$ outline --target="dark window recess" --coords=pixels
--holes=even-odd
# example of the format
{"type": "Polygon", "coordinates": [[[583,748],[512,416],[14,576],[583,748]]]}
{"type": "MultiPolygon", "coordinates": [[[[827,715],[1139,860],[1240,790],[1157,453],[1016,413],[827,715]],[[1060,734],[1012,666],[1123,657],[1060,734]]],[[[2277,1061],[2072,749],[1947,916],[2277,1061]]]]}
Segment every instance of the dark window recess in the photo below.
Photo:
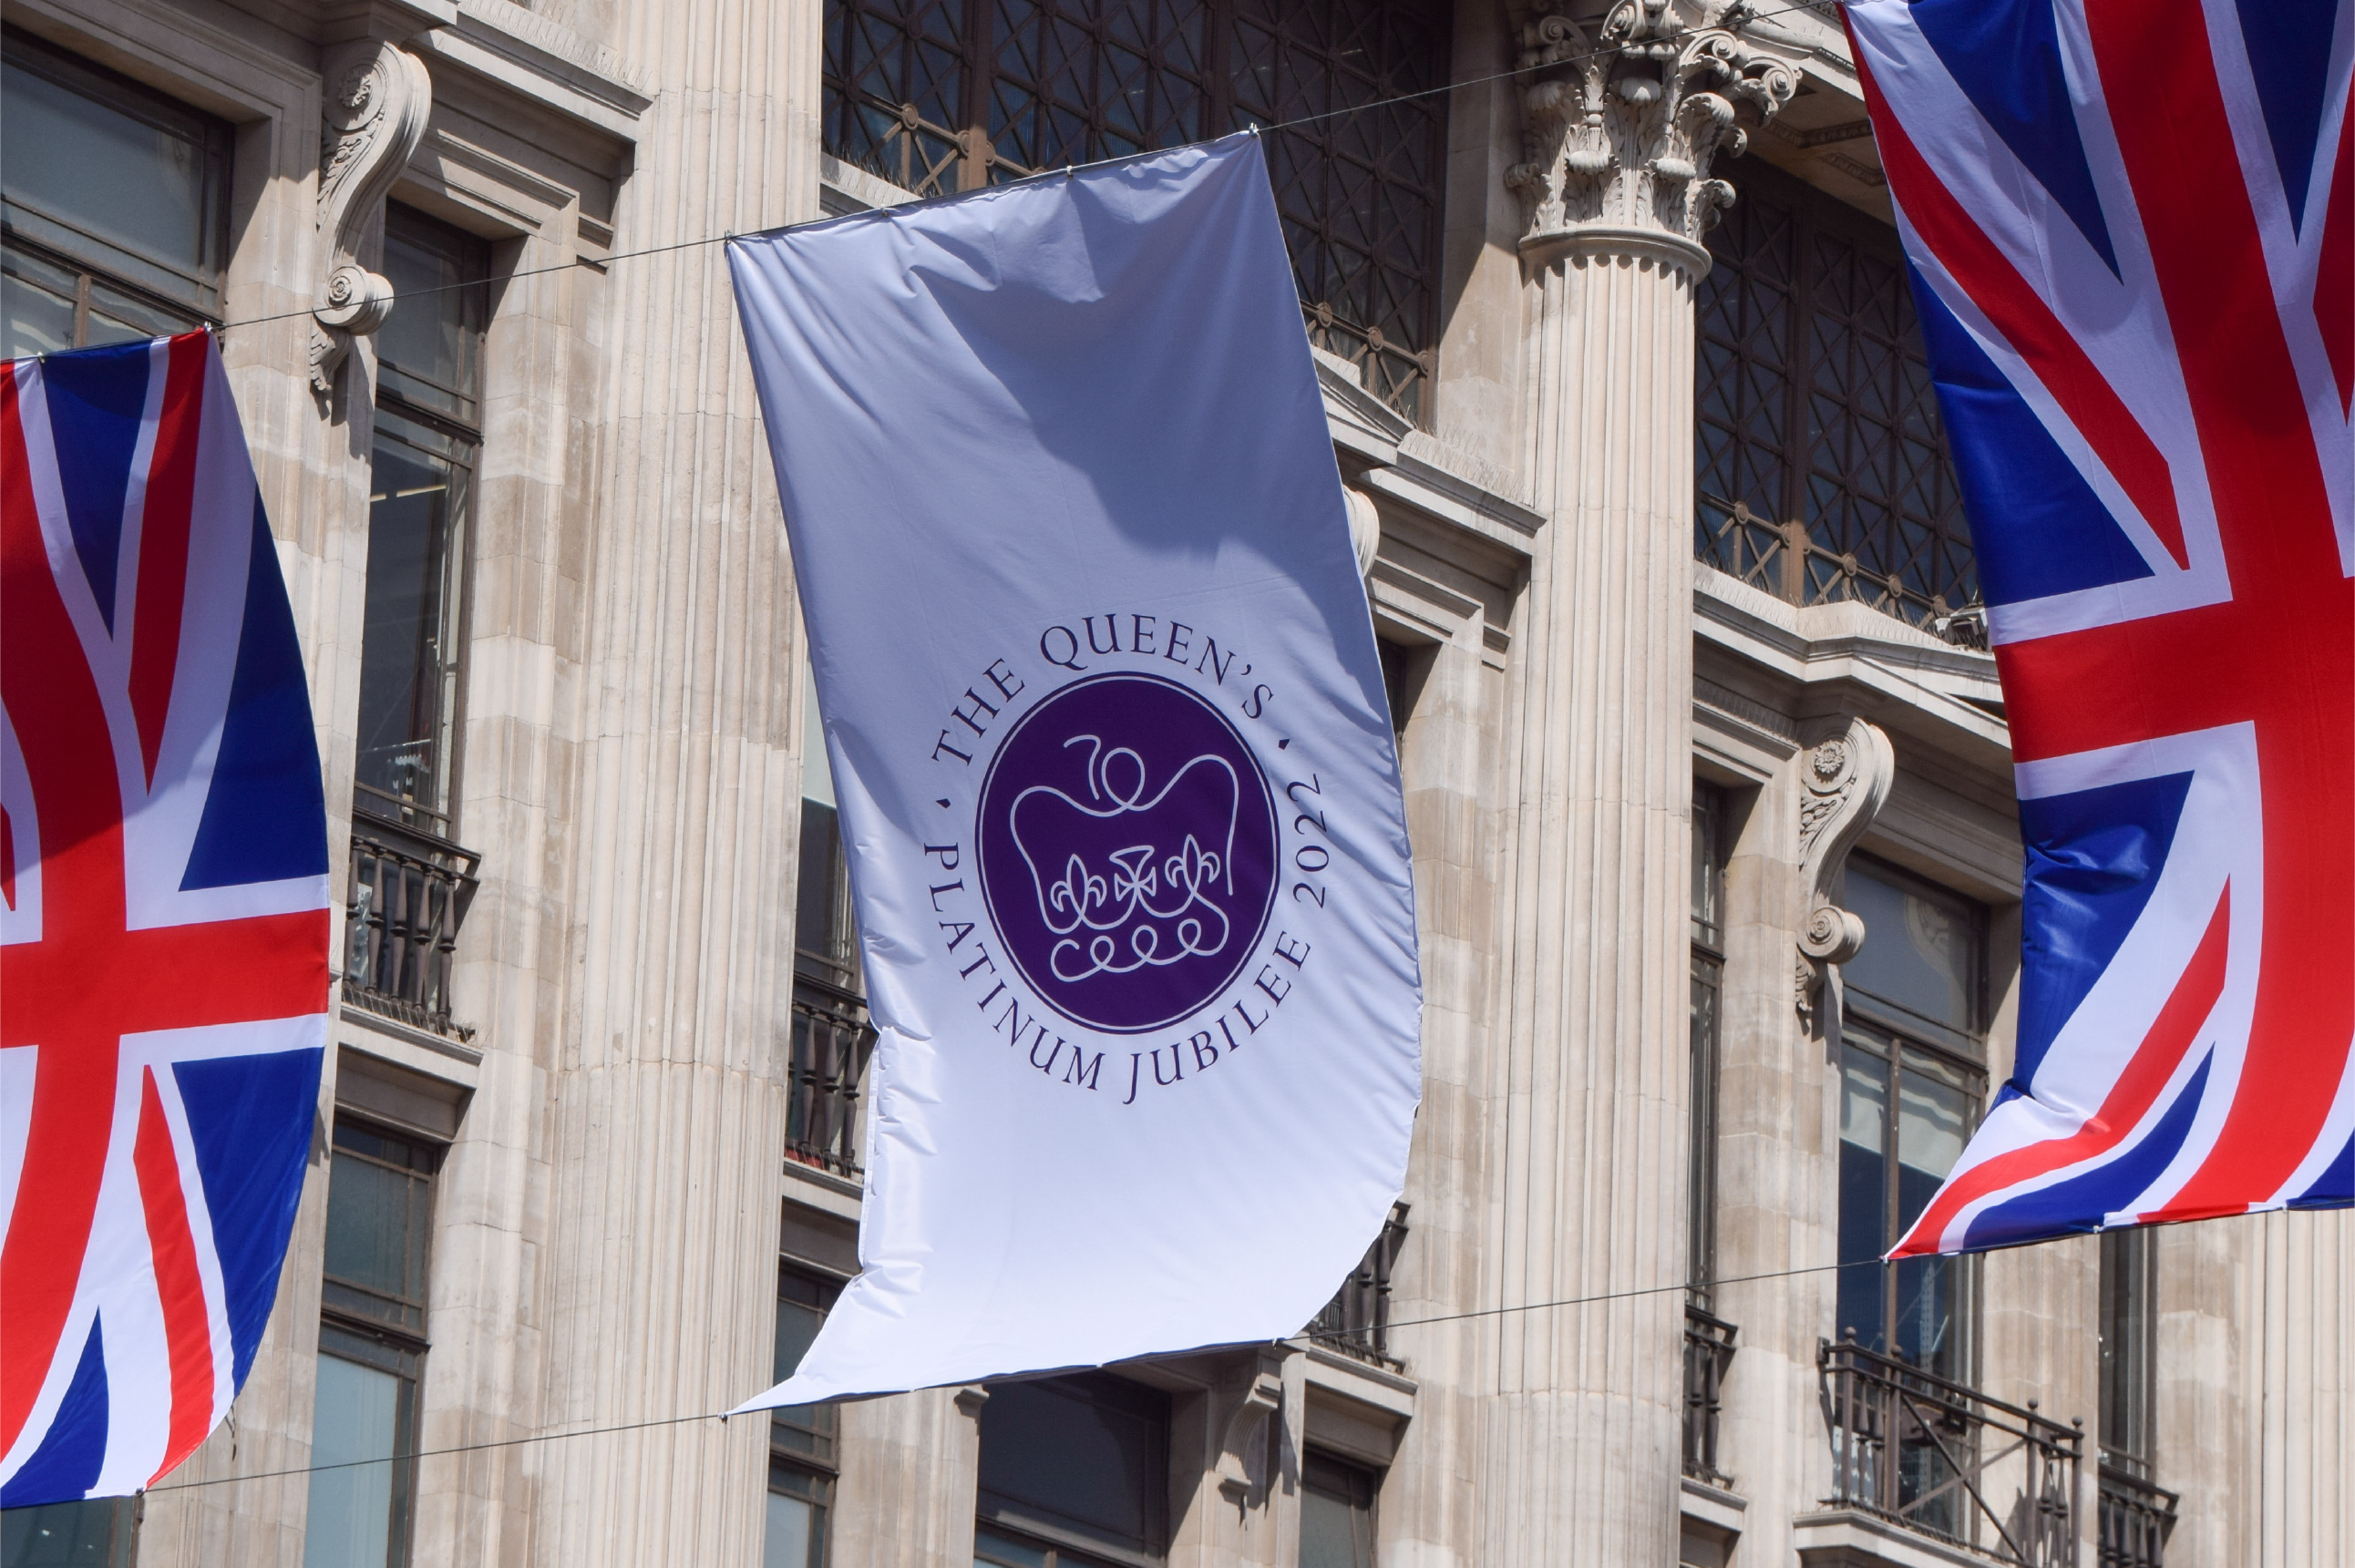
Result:
{"type": "MultiPolygon", "coordinates": [[[[795,1372],[839,1292],[837,1284],[791,1267],[781,1268],[775,1335],[774,1378],[781,1383],[795,1372]]],[[[831,1467],[835,1461],[838,1414],[833,1404],[784,1407],[773,1413],[772,1446],[780,1453],[831,1467]]]]}
{"type": "Polygon", "coordinates": [[[326,1229],[304,1553],[305,1568],[403,1568],[410,1560],[418,1401],[424,1360],[433,1178],[440,1149],[340,1118],[334,1129],[326,1229]]]}
{"type": "MultiPolygon", "coordinates": [[[[824,1568],[837,1457],[837,1417],[834,1405],[785,1406],[773,1413],[763,1568],[824,1568]]],[[[779,1382],[792,1375],[814,1340],[839,1289],[834,1282],[786,1266],[780,1271],[773,1372],[779,1382]]]]}
{"type": "Polygon", "coordinates": [[[378,336],[378,372],[360,684],[345,996],[347,1002],[447,1036],[472,1037],[452,1016],[450,980],[458,932],[476,887],[479,857],[452,837],[464,625],[464,570],[472,511],[472,478],[479,443],[481,344],[487,311],[488,249],[479,239],[396,205],[385,216],[384,269],[400,298],[378,336]]]}
{"type": "Polygon", "coordinates": [[[1427,396],[1437,344],[1441,188],[1446,98],[1442,92],[1349,115],[1331,112],[1442,87],[1448,79],[1448,9],[1432,0],[1114,0],[1101,6],[1054,0],[831,0],[826,10],[823,121],[826,151],[922,196],[972,189],[1043,171],[1325,114],[1332,117],[1271,134],[1266,152],[1311,340],[1359,366],[1364,386],[1411,418],[1428,421],[1427,396]]]}
{"type": "Polygon", "coordinates": [[[487,303],[488,248],[474,238],[396,205],[386,211],[385,268],[400,299],[379,335],[378,396],[371,478],[368,560],[361,668],[357,779],[361,809],[446,836],[450,832],[463,635],[464,572],[479,430],[480,353],[487,303]]]}
{"type": "Polygon", "coordinates": [[[1707,237],[1715,265],[1699,291],[1696,555],[1703,561],[1796,604],[1854,599],[1970,645],[1984,646],[1983,617],[1958,613],[1981,603],[1975,560],[1896,236],[1891,228],[1752,158],[1740,166],[1741,199],[1707,237]]]}
{"type": "Polygon", "coordinates": [[[1380,1234],[1330,1301],[1307,1326],[1305,1332],[1318,1342],[1373,1364],[1400,1369],[1403,1363],[1390,1353],[1388,1340],[1392,1274],[1407,1238],[1410,1204],[1396,1202],[1380,1234]]]}
{"type": "Polygon", "coordinates": [[[1845,970],[1839,1177],[1839,1258],[1838,1330],[1865,1347],[1960,1383],[1971,1376],[1969,1336],[1972,1270],[1967,1257],[1920,1257],[1873,1266],[1921,1214],[1962,1151],[1976,1123],[1984,1089],[1985,916],[1975,905],[1888,866],[1858,858],[1847,869],[1845,905],[1862,916],[1871,936],[1845,970]]]}
{"type": "Polygon", "coordinates": [[[228,233],[229,127],[123,77],[97,68],[28,35],[8,28],[0,64],[0,144],[7,149],[0,186],[0,315],[5,317],[7,358],[176,334],[218,322],[228,233]]]}
{"type": "Polygon", "coordinates": [[[1376,1511],[1380,1476],[1370,1469],[1311,1450],[1302,1459],[1299,1568],[1376,1568],[1376,1511]]]}
{"type": "Polygon", "coordinates": [[[323,1306],[328,1311],[413,1335],[422,1335],[425,1320],[427,1266],[432,1224],[432,1181],[439,1153],[429,1146],[341,1119],[336,1125],[324,1266],[323,1306]]]}
{"type": "Polygon", "coordinates": [[[2101,1237],[2099,1407],[2099,1542],[2101,1568],[2162,1568],[2165,1545],[2177,1520],[2178,1495],[2156,1484],[2156,1377],[2157,1284],[2155,1235],[2145,1228],[2105,1232],[2101,1237]]]}
{"type": "Polygon", "coordinates": [[[11,1509],[0,1512],[0,1563],[10,1568],[132,1568],[136,1560],[141,1499],[127,1498],[88,1500],[11,1509]]]}
{"type": "Polygon", "coordinates": [[[1720,1005],[1724,957],[1723,886],[1725,796],[1716,786],[1695,780],[1691,810],[1691,887],[1689,1035],[1691,1112],[1689,1130],[1688,1277],[1695,1305],[1707,1308],[1715,1271],[1720,1005]]]}
{"type": "Polygon", "coordinates": [[[1691,805],[1689,1052],[1691,1084],[1688,1159],[1688,1294],[1684,1343],[1683,1472],[1712,1485],[1731,1485],[1717,1462],[1722,1383],[1735,1351],[1736,1327],[1710,1313],[1716,1274],[1720,1017],[1724,952],[1724,868],[1728,826],[1726,794],[1716,786],[1696,779],[1691,805]]]}
{"type": "Polygon", "coordinates": [[[2147,1476],[2154,1457],[2155,1252],[2150,1231],[2138,1227],[2105,1232],[2101,1235],[2099,1397],[2100,1401],[2099,1441],[2102,1462],[2147,1476]]]}
{"type": "Polygon", "coordinates": [[[1378,638],[1377,646],[1394,736],[1401,741],[1435,661],[1435,650],[1429,646],[1412,646],[1378,638]]]}
{"type": "MultiPolygon", "coordinates": [[[[1104,1373],[1092,1373],[992,1385],[980,1416],[979,1510],[983,1530],[1004,1542],[998,1560],[1018,1564],[1044,1560],[1007,1554],[1009,1550],[1060,1551],[1064,1563],[1158,1563],[1167,1548],[1170,1401],[1167,1394],[1104,1373]]],[[[991,1560],[986,1542],[978,1555],[991,1560]]]]}
{"type": "Polygon", "coordinates": [[[861,992],[858,933],[851,898],[848,869],[814,683],[805,674],[802,815],[797,876],[795,980],[792,1004],[787,1159],[853,1178],[862,1173],[857,1142],[863,1081],[875,1040],[861,992]]]}

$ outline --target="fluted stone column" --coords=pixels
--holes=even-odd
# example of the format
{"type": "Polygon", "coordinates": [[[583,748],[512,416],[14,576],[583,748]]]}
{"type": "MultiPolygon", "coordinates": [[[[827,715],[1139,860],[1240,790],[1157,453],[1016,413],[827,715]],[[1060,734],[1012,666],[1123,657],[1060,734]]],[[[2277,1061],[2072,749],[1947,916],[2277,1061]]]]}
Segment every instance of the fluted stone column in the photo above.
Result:
{"type": "Polygon", "coordinates": [[[1496,1321],[1497,1388],[1486,1455],[1489,1563],[1654,1564],[1676,1560],[1678,1511],[1681,1310],[1684,1252],[1690,749],[1694,287],[1710,264],[1698,236],[1732,192],[1707,174],[1712,154],[1741,137],[1736,113],[1770,114],[1796,88],[1792,70],[1694,4],[1632,0],[1540,16],[1523,29],[1528,160],[1510,174],[1531,218],[1522,245],[1532,489],[1551,520],[1532,572],[1516,658],[1512,862],[1504,928],[1514,934],[1504,998],[1508,1048],[1497,1133],[1513,1151],[1494,1200],[1496,1299],[1504,1307],[1638,1290],[1656,1292],[1591,1306],[1507,1312],[1496,1321]]]}
{"type": "MultiPolygon", "coordinates": [[[[581,672],[564,1016],[549,1077],[553,1184],[542,1255],[547,1429],[612,1427],[721,1411],[771,1383],[797,810],[797,617],[781,516],[719,246],[707,244],[613,264],[602,413],[577,446],[593,497],[581,672]]],[[[607,13],[610,46],[655,101],[641,120],[637,164],[616,207],[616,252],[641,251],[815,216],[820,7],[812,0],[628,0],[607,13]]],[[[767,1421],[695,1421],[539,1444],[527,1450],[536,1495],[528,1563],[567,1568],[761,1561],[767,1421]]]]}

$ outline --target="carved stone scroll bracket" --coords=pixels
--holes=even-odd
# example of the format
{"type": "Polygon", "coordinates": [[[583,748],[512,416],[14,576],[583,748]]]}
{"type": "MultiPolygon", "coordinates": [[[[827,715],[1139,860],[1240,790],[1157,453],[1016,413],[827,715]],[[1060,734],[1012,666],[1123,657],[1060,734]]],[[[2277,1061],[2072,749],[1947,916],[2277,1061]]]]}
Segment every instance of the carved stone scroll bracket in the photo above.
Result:
{"type": "Polygon", "coordinates": [[[1283,1362],[1293,1350],[1277,1343],[1257,1349],[1242,1371],[1240,1382],[1226,1386],[1215,1409],[1224,1413],[1217,1469],[1220,1494],[1240,1512],[1264,1497],[1269,1478],[1263,1473],[1255,1478],[1253,1471],[1265,1469],[1267,1422],[1280,1416],[1284,1404],[1283,1362]]]}
{"type": "Polygon", "coordinates": [[[432,94],[427,69],[417,58],[379,38],[365,38],[332,49],[325,62],[321,165],[315,225],[331,238],[331,266],[314,310],[309,353],[311,385],[323,402],[331,397],[336,376],[357,336],[373,334],[389,316],[394,302],[389,280],[359,264],[358,249],[387,194],[423,137],[432,94]]]}
{"type": "Polygon", "coordinates": [[[1801,750],[1795,761],[1799,774],[1799,863],[1808,908],[1796,942],[1796,1000],[1801,1016],[1812,1021],[1819,991],[1831,984],[1837,1003],[1838,969],[1859,952],[1868,934],[1861,917],[1833,904],[1831,895],[1849,854],[1886,802],[1894,779],[1894,752],[1884,732],[1859,718],[1849,722],[1844,731],[1801,750]]]}
{"type": "Polygon", "coordinates": [[[1697,253],[1686,270],[1699,276],[1709,265],[1700,237],[1735,197],[1731,185],[1709,175],[1716,154],[1742,153],[1750,129],[1766,123],[1796,91],[1802,48],[1771,27],[1753,37],[1751,0],[1615,0],[1595,18],[1591,0],[1549,0],[1545,8],[1522,26],[1518,66],[1531,78],[1523,90],[1525,160],[1507,172],[1507,184],[1523,196],[1530,217],[1521,248],[1530,265],[1548,264],[1564,249],[1564,238],[1584,228],[1651,231],[1697,253]]]}

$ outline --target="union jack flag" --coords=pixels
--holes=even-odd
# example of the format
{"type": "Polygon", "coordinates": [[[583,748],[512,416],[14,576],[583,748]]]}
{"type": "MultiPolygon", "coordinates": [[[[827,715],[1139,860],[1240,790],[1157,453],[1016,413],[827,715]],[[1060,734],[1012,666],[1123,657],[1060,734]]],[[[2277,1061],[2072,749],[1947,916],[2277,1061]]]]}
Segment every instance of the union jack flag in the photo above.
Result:
{"type": "Polygon", "coordinates": [[[2355,26],[2346,0],[1863,0],[1846,10],[1975,538],[2011,731],[2026,865],[2018,1051],[2013,1072],[1958,1164],[1891,1255],[1963,1251],[2121,1225],[2355,1201],[2355,517],[2349,397],[2355,380],[2355,199],[2350,199],[2349,87],[2355,26]]]}
{"type": "Polygon", "coordinates": [[[328,974],[327,861],[321,774],[295,627],[226,374],[208,333],[11,362],[0,369],[0,1499],[9,1506],[136,1492],[188,1456],[226,1413],[253,1359],[275,1292],[310,1145],[325,1033],[328,974]]]}

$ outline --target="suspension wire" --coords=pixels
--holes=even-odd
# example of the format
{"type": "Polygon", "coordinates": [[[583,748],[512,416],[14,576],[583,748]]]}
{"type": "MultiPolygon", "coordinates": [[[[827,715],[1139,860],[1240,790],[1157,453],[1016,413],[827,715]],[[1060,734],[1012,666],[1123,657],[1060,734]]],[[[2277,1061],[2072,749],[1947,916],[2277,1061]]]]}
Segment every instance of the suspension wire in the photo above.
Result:
{"type": "MultiPolygon", "coordinates": [[[[1617,52],[1614,48],[1599,48],[1540,64],[1521,67],[1264,125],[1255,123],[1230,134],[1272,134],[1333,118],[1371,111],[1507,79],[1540,70],[1581,63],[1617,52]]],[[[477,280],[412,290],[387,296],[393,301],[428,296],[455,290],[570,271],[584,264],[602,268],[615,262],[727,243],[742,237],[732,228],[721,234],[510,272],[491,280],[477,280]]],[[[1197,142],[1048,169],[988,189],[999,189],[1178,151],[1197,142]]],[[[316,307],[225,321],[218,330],[222,334],[240,328],[312,316],[316,307]]],[[[1749,12],[1746,20],[1754,21],[1816,10],[1803,3],[1749,12]]],[[[977,191],[947,193],[872,210],[887,212],[982,193],[977,191]]],[[[770,235],[864,214],[835,215],[751,232],[770,235]]],[[[1710,28],[1710,24],[1675,29],[1668,37],[1689,37],[1710,28]]]]}
{"type": "MultiPolygon", "coordinates": [[[[477,1452],[571,1438],[618,1434],[715,1420],[726,1424],[729,1413],[712,1412],[611,1425],[546,1433],[391,1456],[247,1474],[168,1483],[144,1489],[144,1495],[325,1472],[477,1452]]],[[[1593,1305],[1691,1290],[1695,1286],[1688,1282],[1616,1291],[1589,1296],[1497,1307],[1426,1318],[1391,1321],[1385,1328],[1392,1330],[1455,1322],[1542,1309],[1593,1305]]],[[[1884,1266],[1882,1259],[1871,1258],[1713,1280],[1710,1288],[1798,1277],[1857,1267],[1884,1266]]],[[[1273,1342],[1305,1348],[1318,1341],[1305,1333],[1273,1342]]]]}
{"type": "MultiPolygon", "coordinates": [[[[546,1433],[393,1456],[157,1485],[142,1490],[146,1495],[479,1452],[578,1437],[614,1435],[728,1418],[727,1413],[714,1412],[603,1426],[546,1433]]],[[[1274,123],[1244,127],[1250,134],[1270,134],[1337,117],[1391,106],[1600,58],[1616,49],[1596,48],[1537,65],[1526,66],[1274,123]]],[[[1387,1323],[1386,1330],[1413,1328],[1560,1308],[1585,1306],[1692,1290],[1690,1281],[1582,1297],[1497,1307],[1387,1323]]],[[[495,281],[500,282],[570,270],[587,260],[597,266],[728,242],[740,237],[731,229],[724,234],[511,272],[495,281]]],[[[1853,1267],[1884,1266],[1873,1258],[1720,1279],[1710,1288],[1799,1277],[1853,1267]]],[[[1018,185],[1177,151],[1173,146],[1048,170],[1007,184],[1018,185]]],[[[313,315],[308,308],[223,323],[219,332],[313,315]]],[[[1749,13],[1750,21],[1815,9],[1805,3],[1749,13]]],[[[393,295],[397,301],[479,285],[470,281],[393,295]]],[[[1690,37],[1709,26],[1678,28],[1669,37],[1690,37]]],[[[1295,1336],[1278,1343],[1314,1343],[1310,1336],[1295,1336]]],[[[961,191],[929,199],[935,201],[980,193],[961,191]]],[[[836,221],[831,217],[808,222],[836,221]]]]}

